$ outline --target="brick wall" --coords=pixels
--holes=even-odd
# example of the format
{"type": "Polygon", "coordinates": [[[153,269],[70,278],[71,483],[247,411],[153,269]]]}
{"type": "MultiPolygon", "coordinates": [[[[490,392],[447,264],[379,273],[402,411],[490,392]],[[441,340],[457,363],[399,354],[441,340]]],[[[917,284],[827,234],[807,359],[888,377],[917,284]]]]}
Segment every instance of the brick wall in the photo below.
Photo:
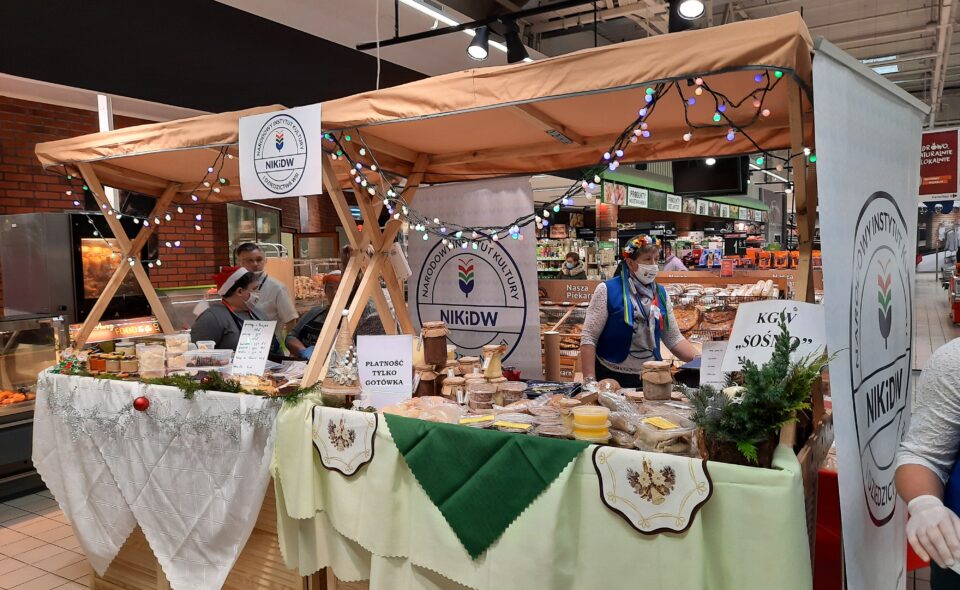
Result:
{"type": "MultiPolygon", "coordinates": [[[[5,214],[74,210],[74,197],[64,194],[70,187],[63,175],[44,171],[33,153],[37,143],[72,137],[98,131],[97,112],[28,101],[0,96],[0,215],[5,214]]],[[[161,224],[158,233],[162,266],[151,270],[154,284],[159,287],[187,286],[212,283],[212,277],[221,266],[229,263],[226,205],[184,205],[185,214],[177,215],[173,209],[174,221],[161,224]],[[198,213],[202,215],[201,232],[194,231],[195,217],[198,213]],[[165,248],[165,242],[181,241],[181,248],[165,248]]],[[[339,221],[328,198],[311,196],[308,201],[310,210],[309,231],[334,231],[339,221]]],[[[271,200],[270,205],[282,208],[281,225],[284,231],[299,232],[301,223],[298,198],[271,200]]],[[[115,117],[115,125],[119,128],[148,122],[124,117],[115,117]]]]}

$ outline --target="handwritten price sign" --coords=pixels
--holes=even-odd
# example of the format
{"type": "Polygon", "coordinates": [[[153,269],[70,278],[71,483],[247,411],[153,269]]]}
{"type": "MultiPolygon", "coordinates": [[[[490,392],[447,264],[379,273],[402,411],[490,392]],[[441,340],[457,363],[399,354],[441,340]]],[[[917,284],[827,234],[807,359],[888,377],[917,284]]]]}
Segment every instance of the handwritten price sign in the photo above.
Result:
{"type": "Polygon", "coordinates": [[[774,300],[740,304],[721,369],[725,372],[739,371],[742,366],[741,359],[749,359],[759,365],[769,360],[772,355],[776,337],[780,332],[779,324],[781,313],[785,317],[791,337],[799,346],[792,356],[794,360],[819,351],[825,346],[825,330],[824,309],[821,305],[790,301],[774,300]]]}

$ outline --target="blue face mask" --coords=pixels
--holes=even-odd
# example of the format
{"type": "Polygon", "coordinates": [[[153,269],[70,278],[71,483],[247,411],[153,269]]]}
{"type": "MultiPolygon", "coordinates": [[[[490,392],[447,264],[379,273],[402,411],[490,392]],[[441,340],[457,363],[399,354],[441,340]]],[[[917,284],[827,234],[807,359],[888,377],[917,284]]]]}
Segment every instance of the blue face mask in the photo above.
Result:
{"type": "Polygon", "coordinates": [[[575,268],[576,264],[577,263],[575,263],[568,261],[565,264],[565,265],[567,269],[571,269],[575,268]]]}

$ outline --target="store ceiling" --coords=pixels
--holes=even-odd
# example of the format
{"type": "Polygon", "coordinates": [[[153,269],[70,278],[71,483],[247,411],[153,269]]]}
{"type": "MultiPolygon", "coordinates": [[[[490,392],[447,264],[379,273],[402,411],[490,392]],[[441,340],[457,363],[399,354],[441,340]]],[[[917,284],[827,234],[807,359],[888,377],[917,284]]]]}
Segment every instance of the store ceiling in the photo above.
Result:
{"type": "MultiPolygon", "coordinates": [[[[884,76],[937,109],[932,120],[937,126],[960,125],[960,36],[951,35],[960,9],[959,0],[705,0],[709,11],[703,23],[717,25],[732,21],[766,17],[800,10],[814,35],[826,38],[860,59],[889,58],[873,64],[891,70],[884,76]]],[[[377,0],[274,0],[268,3],[255,0],[220,0],[227,4],[350,47],[376,38],[377,0]]],[[[521,22],[525,43],[542,55],[558,55],[594,45],[594,7],[589,4],[530,17],[521,22]]],[[[667,32],[666,0],[597,0],[596,42],[603,45],[667,32]]],[[[462,32],[382,49],[381,57],[430,76],[477,66],[464,55],[468,39],[462,32]]],[[[417,0],[460,22],[542,4],[542,0],[417,0]]],[[[434,20],[401,3],[399,7],[401,35],[424,31],[434,26],[434,20]]],[[[380,0],[380,39],[393,37],[395,1],[380,0]]],[[[482,65],[503,64],[504,54],[491,50],[491,58],[482,65]]]]}

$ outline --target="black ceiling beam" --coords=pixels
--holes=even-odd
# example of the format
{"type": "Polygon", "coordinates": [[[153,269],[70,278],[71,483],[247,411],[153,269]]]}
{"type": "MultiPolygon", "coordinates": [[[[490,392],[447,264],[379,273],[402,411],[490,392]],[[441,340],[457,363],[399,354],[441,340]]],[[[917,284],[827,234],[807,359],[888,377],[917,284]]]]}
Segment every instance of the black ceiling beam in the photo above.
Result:
{"type": "Polygon", "coordinates": [[[389,39],[358,44],[355,49],[362,51],[374,49],[421,40],[489,25],[498,22],[511,21],[537,15],[588,4],[593,4],[593,0],[564,0],[555,3],[543,5],[510,13],[506,13],[457,25],[425,31],[403,36],[399,36],[389,39]]]}

